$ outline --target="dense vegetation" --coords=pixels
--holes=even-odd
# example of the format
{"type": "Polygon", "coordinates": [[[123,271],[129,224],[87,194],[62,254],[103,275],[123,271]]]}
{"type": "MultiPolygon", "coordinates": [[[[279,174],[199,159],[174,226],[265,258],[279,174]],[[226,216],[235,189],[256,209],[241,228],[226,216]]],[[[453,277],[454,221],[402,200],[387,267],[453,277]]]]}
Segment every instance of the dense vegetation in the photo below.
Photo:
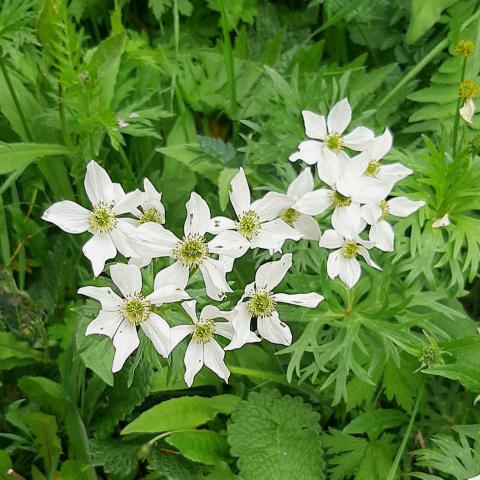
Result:
{"type": "Polygon", "coordinates": [[[480,123],[473,113],[480,66],[480,0],[473,0],[0,0],[0,423],[0,478],[51,480],[207,479],[391,480],[403,478],[465,480],[480,474],[480,415],[475,404],[480,392],[479,280],[480,244],[480,123]],[[375,201],[380,213],[371,220],[373,179],[384,168],[402,170],[375,201]],[[348,133],[357,127],[367,141],[355,143],[335,127],[348,117],[346,98],[353,111],[348,133]],[[123,326],[105,335],[98,317],[116,311],[123,326]],[[68,225],[54,217],[58,203],[68,200],[93,211],[93,215],[69,204],[68,225]],[[115,231],[121,232],[108,252],[90,240],[115,231]],[[300,173],[302,192],[288,202],[284,194],[300,173]],[[395,242],[376,225],[388,218],[395,235],[395,242]],[[165,344],[159,342],[160,323],[148,324],[159,315],[164,318],[165,344]],[[230,261],[216,255],[233,245],[239,250],[230,261]],[[209,216],[231,218],[222,233],[209,216]],[[106,292],[118,299],[119,310],[110,310],[106,292]],[[366,162],[362,171],[353,174],[350,161],[366,162]],[[127,324],[130,344],[119,359],[127,324]],[[209,347],[218,348],[214,362],[207,356],[209,347]],[[174,246],[164,253],[163,235],[174,246]],[[409,206],[401,215],[394,212],[400,204],[409,206]],[[139,346],[133,343],[139,325],[139,346]],[[302,228],[294,222],[308,218],[302,228]]]}

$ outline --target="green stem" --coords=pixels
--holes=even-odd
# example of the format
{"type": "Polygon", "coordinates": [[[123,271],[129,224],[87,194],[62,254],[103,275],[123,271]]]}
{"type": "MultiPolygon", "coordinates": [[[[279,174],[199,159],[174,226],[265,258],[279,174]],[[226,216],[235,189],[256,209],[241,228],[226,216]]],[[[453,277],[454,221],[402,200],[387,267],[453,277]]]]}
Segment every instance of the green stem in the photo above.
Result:
{"type": "Polygon", "coordinates": [[[237,101],[233,52],[229,29],[227,27],[227,18],[224,3],[222,2],[221,20],[223,36],[223,46],[224,60],[226,65],[229,89],[230,117],[232,121],[232,128],[233,130],[232,135],[234,144],[237,136],[237,120],[238,122],[237,113],[237,101]]]}
{"type": "MultiPolygon", "coordinates": [[[[26,262],[25,259],[25,243],[24,239],[20,239],[19,249],[18,254],[18,267],[19,267],[18,271],[19,289],[24,291],[25,285],[26,262]]],[[[14,183],[11,187],[11,193],[13,201],[17,204],[18,208],[21,209],[20,205],[20,201],[16,184],[14,183]]]]}
{"type": "Polygon", "coordinates": [[[22,125],[24,129],[27,140],[31,142],[33,141],[33,136],[29,126],[27,122],[17,95],[14,88],[9,74],[3,59],[0,55],[0,69],[1,69],[9,90],[13,100],[21,121],[22,125]]]}
{"type": "MultiPolygon", "coordinates": [[[[459,111],[461,106],[462,97],[459,92],[458,96],[455,114],[454,124],[453,128],[452,137],[452,156],[455,157],[457,144],[458,132],[460,113],[459,111]]],[[[465,77],[466,66],[467,58],[465,57],[463,61],[462,70],[460,80],[460,85],[464,81],[465,77]]]]}
{"type": "Polygon", "coordinates": [[[423,397],[424,392],[425,388],[425,380],[421,387],[419,392],[411,415],[410,420],[405,433],[403,437],[402,442],[396,456],[391,468],[388,476],[386,480],[394,480],[396,472],[400,463],[402,457],[408,440],[411,434],[414,422],[419,406],[420,402],[423,397]]]}
{"type": "Polygon", "coordinates": [[[63,138],[66,146],[71,149],[73,145],[70,135],[66,126],[65,103],[64,104],[63,91],[62,86],[60,81],[58,81],[58,90],[57,95],[59,112],[60,122],[61,129],[63,138]]]}

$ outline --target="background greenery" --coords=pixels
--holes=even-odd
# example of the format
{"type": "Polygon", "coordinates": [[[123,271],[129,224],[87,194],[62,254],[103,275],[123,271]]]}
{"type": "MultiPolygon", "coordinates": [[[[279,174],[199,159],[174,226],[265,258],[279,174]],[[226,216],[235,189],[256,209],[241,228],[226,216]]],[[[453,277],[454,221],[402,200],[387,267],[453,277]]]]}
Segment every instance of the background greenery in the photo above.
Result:
{"type": "MultiPolygon", "coordinates": [[[[467,37],[480,46],[479,0],[271,0],[0,0],[0,10],[0,292],[0,478],[11,467],[25,478],[42,479],[256,479],[391,480],[401,478],[464,480],[480,473],[480,416],[474,402],[480,391],[480,337],[477,333],[480,247],[480,140],[474,127],[460,126],[457,149],[451,143],[463,59],[453,55],[456,40],[467,37]],[[228,210],[228,183],[242,164],[257,197],[268,190],[284,191],[298,169],[286,159],[304,137],[301,109],[323,112],[346,95],[353,107],[355,124],[365,124],[380,134],[387,125],[394,133],[395,147],[388,157],[411,167],[416,173],[396,187],[396,193],[429,203],[416,215],[396,221],[396,253],[375,255],[385,272],[367,271],[352,293],[326,277],[326,252],[311,243],[287,244],[285,251],[295,251],[293,270],[284,284],[291,290],[321,292],[327,299],[313,312],[283,306],[281,313],[294,331],[294,345],[283,349],[267,344],[249,345],[227,357],[232,376],[228,386],[207,371],[199,374],[191,391],[183,384],[181,351],[166,365],[144,344],[116,377],[111,374],[112,348],[108,338],[83,336],[87,325],[99,307],[76,296],[77,288],[91,281],[90,267],[80,253],[81,238],[69,236],[39,219],[47,206],[62,199],[86,200],[83,184],[86,162],[95,157],[126,190],[137,188],[147,175],[163,193],[168,226],[178,233],[183,223],[185,202],[193,189],[206,199],[215,215],[228,210]],[[432,230],[432,223],[448,212],[452,226],[432,230]]],[[[265,259],[265,254],[244,256],[235,272],[240,286],[251,279],[253,267],[265,259]]],[[[479,80],[480,56],[477,51],[466,63],[466,78],[479,80]]]]}

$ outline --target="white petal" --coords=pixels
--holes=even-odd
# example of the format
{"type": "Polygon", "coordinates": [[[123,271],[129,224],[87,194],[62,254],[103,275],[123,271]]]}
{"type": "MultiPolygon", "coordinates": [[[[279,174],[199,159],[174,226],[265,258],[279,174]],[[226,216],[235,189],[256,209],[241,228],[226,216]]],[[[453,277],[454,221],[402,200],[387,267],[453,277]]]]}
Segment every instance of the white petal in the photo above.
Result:
{"type": "Polygon", "coordinates": [[[275,299],[278,303],[286,303],[299,306],[310,308],[316,308],[320,302],[324,300],[323,296],[315,292],[311,292],[306,294],[286,294],[280,293],[274,295],[275,299]]]}
{"type": "Polygon", "coordinates": [[[78,291],[78,293],[94,299],[100,302],[103,310],[114,311],[118,310],[119,306],[123,305],[123,299],[116,294],[110,287],[103,287],[87,286],[85,287],[81,287],[78,291]]]}
{"type": "Polygon", "coordinates": [[[228,383],[228,379],[230,375],[230,372],[224,362],[225,352],[215,340],[211,340],[211,341],[204,344],[204,364],[211,370],[228,383]]]}
{"type": "Polygon", "coordinates": [[[297,231],[303,235],[303,239],[308,240],[313,240],[318,241],[321,236],[321,231],[319,225],[315,219],[308,215],[300,214],[300,216],[294,221],[292,225],[297,231]]]}
{"type": "Polygon", "coordinates": [[[150,294],[145,298],[154,304],[158,306],[162,304],[171,303],[189,299],[191,297],[183,289],[175,285],[170,284],[157,288],[150,294]]]}
{"type": "Polygon", "coordinates": [[[463,120],[469,124],[472,124],[472,122],[475,110],[475,105],[472,99],[473,98],[469,98],[467,99],[466,99],[463,106],[459,109],[459,113],[463,120]]]}
{"type": "Polygon", "coordinates": [[[356,258],[347,259],[342,255],[340,255],[338,260],[339,274],[340,279],[351,289],[358,281],[360,277],[361,273],[361,268],[359,263],[356,258]]]}
{"type": "Polygon", "coordinates": [[[341,180],[346,184],[350,180],[349,193],[353,201],[360,203],[377,203],[382,200],[385,199],[391,190],[395,181],[390,178],[389,181],[382,181],[377,177],[360,176],[354,179],[350,179],[346,178],[341,180]]]}
{"type": "Polygon", "coordinates": [[[312,174],[310,168],[307,167],[298,175],[296,179],[292,181],[288,188],[287,193],[288,196],[296,200],[300,199],[304,195],[312,191],[314,187],[314,182],[312,174]]]}
{"type": "Polygon", "coordinates": [[[382,158],[391,150],[393,141],[392,135],[389,129],[387,128],[382,135],[374,139],[370,145],[370,149],[369,149],[371,156],[373,160],[379,160],[382,158]]]}
{"type": "Polygon", "coordinates": [[[132,235],[130,241],[131,245],[139,256],[155,258],[153,257],[161,257],[170,256],[173,248],[179,241],[177,237],[171,232],[158,223],[149,222],[139,226],[132,235]]]}
{"type": "Polygon", "coordinates": [[[152,343],[159,354],[166,358],[168,356],[171,349],[170,328],[167,322],[160,316],[154,313],[151,313],[150,318],[141,324],[141,328],[152,343]]]}
{"type": "Polygon", "coordinates": [[[322,247],[330,249],[342,247],[345,242],[344,238],[336,231],[332,229],[327,229],[323,234],[321,238],[319,243],[320,247],[322,247]]]}
{"type": "Polygon", "coordinates": [[[318,215],[322,213],[332,205],[332,198],[333,192],[329,189],[318,189],[306,194],[293,204],[292,208],[298,211],[307,215],[318,215]]]}
{"type": "Polygon", "coordinates": [[[96,205],[101,202],[108,204],[111,204],[115,198],[114,186],[107,172],[97,163],[92,159],[88,164],[84,184],[87,195],[92,205],[96,205]]]}
{"type": "Polygon", "coordinates": [[[144,178],[144,189],[146,196],[142,205],[144,209],[153,208],[160,214],[161,220],[160,224],[165,222],[165,208],[161,201],[162,193],[157,191],[153,184],[152,184],[148,178],[144,178]]]}
{"type": "Polygon", "coordinates": [[[137,255],[131,244],[130,238],[137,228],[129,222],[132,219],[122,219],[117,219],[117,224],[115,228],[109,233],[117,249],[121,254],[127,258],[130,258],[137,255]]]}
{"type": "Polygon", "coordinates": [[[303,236],[293,228],[280,219],[277,219],[272,221],[261,224],[260,230],[257,236],[252,239],[250,243],[252,248],[262,248],[274,251],[280,251],[284,243],[287,239],[298,240],[303,236]]]}
{"type": "Polygon", "coordinates": [[[396,197],[388,200],[388,205],[389,213],[395,216],[401,217],[405,217],[410,215],[425,205],[425,201],[413,201],[405,197],[396,197]]]}
{"type": "Polygon", "coordinates": [[[109,234],[94,234],[84,245],[82,249],[83,253],[91,262],[95,278],[101,273],[107,260],[115,257],[117,253],[117,250],[109,234]]]}
{"type": "Polygon", "coordinates": [[[281,282],[292,265],[292,254],[289,253],[282,256],[280,260],[266,263],[260,266],[256,272],[255,283],[256,288],[263,289],[270,291],[272,290],[281,282]]]}
{"type": "Polygon", "coordinates": [[[157,290],[167,285],[174,285],[179,288],[183,289],[187,286],[189,278],[189,271],[188,267],[182,266],[180,262],[176,260],[176,262],[169,266],[159,271],[156,276],[154,282],[154,289],[157,290]]]}
{"type": "Polygon", "coordinates": [[[348,206],[344,207],[336,207],[331,218],[331,222],[334,229],[345,238],[350,240],[355,239],[365,226],[365,222],[361,216],[360,205],[357,203],[352,203],[348,206]]]}
{"type": "Polygon", "coordinates": [[[228,230],[236,230],[236,225],[235,221],[223,216],[218,216],[212,218],[209,225],[208,232],[213,234],[217,234],[223,231],[228,230]]]}
{"type": "Polygon", "coordinates": [[[235,231],[227,230],[220,233],[208,243],[209,252],[216,254],[236,258],[243,256],[250,246],[250,242],[242,235],[235,231]]]}
{"type": "Polygon", "coordinates": [[[189,344],[186,350],[184,359],[185,369],[185,374],[184,379],[188,387],[191,387],[195,376],[202,367],[204,363],[204,348],[203,344],[199,343],[192,339],[189,344]]]}
{"type": "Polygon", "coordinates": [[[228,273],[232,271],[235,260],[233,257],[225,255],[219,255],[218,261],[219,260],[220,261],[224,268],[226,273],[228,273]]]}
{"type": "Polygon", "coordinates": [[[246,177],[243,168],[240,168],[239,171],[232,180],[230,184],[230,199],[233,207],[238,217],[239,217],[250,209],[251,198],[250,197],[250,191],[246,177]]]}
{"type": "Polygon", "coordinates": [[[127,213],[133,213],[137,208],[145,199],[145,194],[137,189],[136,190],[128,193],[116,203],[112,210],[115,215],[119,215],[127,213]]]}
{"type": "Polygon", "coordinates": [[[295,152],[289,156],[289,161],[294,162],[300,159],[309,165],[313,165],[320,161],[322,157],[322,150],[324,150],[324,147],[322,143],[317,141],[311,140],[306,140],[308,141],[301,142],[298,147],[299,151],[295,152]]]}
{"type": "Polygon", "coordinates": [[[368,265],[381,271],[382,269],[380,266],[371,259],[369,253],[367,249],[361,246],[359,248],[359,255],[361,255],[365,260],[368,265]]]}
{"type": "Polygon", "coordinates": [[[307,136],[314,139],[318,139],[322,140],[327,136],[326,121],[324,115],[319,115],[313,112],[304,110],[302,113],[305,128],[305,132],[307,136]]]}
{"type": "Polygon", "coordinates": [[[200,314],[200,318],[203,322],[203,320],[211,320],[219,318],[223,318],[229,321],[233,320],[238,314],[237,310],[225,311],[220,310],[217,306],[211,305],[206,305],[202,310],[200,314]]]}
{"type": "Polygon", "coordinates": [[[385,183],[395,183],[412,174],[413,170],[410,169],[399,163],[392,163],[394,164],[382,165],[376,177],[376,178],[385,183]]]}
{"type": "Polygon", "coordinates": [[[171,341],[170,348],[170,352],[188,335],[193,333],[194,329],[194,325],[180,325],[170,328],[170,337],[171,341]]]}
{"type": "Polygon", "coordinates": [[[363,151],[370,147],[371,142],[374,138],[374,133],[368,128],[361,126],[357,127],[351,132],[343,137],[344,142],[345,146],[353,150],[358,151],[363,151]]]}
{"type": "Polygon", "coordinates": [[[100,310],[99,314],[93,321],[89,323],[86,330],[85,335],[98,334],[105,335],[112,338],[119,327],[123,319],[121,315],[118,311],[112,311],[100,310]]]}
{"type": "Polygon", "coordinates": [[[341,250],[337,250],[330,253],[327,262],[327,274],[331,279],[335,279],[339,275],[340,271],[340,263],[343,258],[342,252],[341,250]]]}
{"type": "Polygon", "coordinates": [[[345,169],[343,158],[326,148],[322,150],[322,158],[318,161],[317,166],[317,173],[320,179],[325,183],[334,189],[342,173],[345,169]]]}
{"type": "Polygon", "coordinates": [[[86,232],[89,228],[89,220],[92,212],[72,201],[65,200],[54,204],[47,209],[43,214],[42,219],[56,225],[67,233],[72,233],[76,234],[86,232]]]}
{"type": "Polygon", "coordinates": [[[269,192],[262,198],[252,203],[251,209],[257,213],[262,222],[269,221],[279,217],[280,213],[285,209],[291,207],[294,202],[288,195],[275,192],[269,192]]]}
{"type": "Polygon", "coordinates": [[[206,292],[209,297],[215,300],[222,300],[227,292],[233,292],[226,281],[226,273],[221,262],[218,261],[211,258],[206,258],[199,266],[200,269],[205,282],[206,292]]]}
{"type": "Polygon", "coordinates": [[[382,211],[377,203],[370,203],[361,207],[361,213],[362,217],[368,224],[372,225],[376,223],[382,215],[382,211]]]}
{"type": "Polygon", "coordinates": [[[440,218],[436,220],[432,223],[432,228],[439,228],[450,225],[451,224],[448,213],[445,214],[445,215],[440,218]]]}
{"type": "Polygon", "coordinates": [[[374,224],[371,228],[369,234],[369,239],[374,242],[375,246],[381,250],[386,252],[390,252],[394,251],[394,233],[392,228],[388,222],[382,220],[374,224]]]}
{"type": "Polygon", "coordinates": [[[186,204],[187,215],[184,226],[184,232],[186,236],[191,235],[204,235],[209,227],[210,223],[210,210],[205,200],[196,193],[192,192],[189,200],[186,204]]]}
{"type": "Polygon", "coordinates": [[[235,331],[231,322],[227,321],[228,322],[215,322],[215,333],[222,336],[227,339],[232,340],[235,334],[235,331]]]}
{"type": "Polygon", "coordinates": [[[188,301],[182,302],[181,306],[189,316],[193,322],[194,324],[198,323],[198,319],[196,309],[196,304],[197,304],[196,300],[193,299],[188,301]]]}
{"type": "Polygon", "coordinates": [[[350,124],[352,112],[348,100],[345,98],[340,101],[336,103],[329,113],[327,118],[327,122],[328,132],[331,133],[335,132],[341,134],[346,128],[350,124]]]}
{"type": "Polygon", "coordinates": [[[110,266],[110,275],[113,281],[120,290],[124,297],[132,294],[141,292],[142,286],[142,278],[140,270],[136,265],[131,265],[118,263],[110,266]]]}
{"type": "Polygon", "coordinates": [[[225,346],[225,350],[231,350],[239,348],[245,344],[249,342],[249,338],[251,338],[251,332],[250,328],[251,318],[252,317],[248,309],[247,303],[243,303],[239,302],[236,307],[237,315],[230,321],[234,329],[234,335],[232,340],[229,345],[225,346]]]}
{"type": "Polygon", "coordinates": [[[290,345],[292,340],[292,335],[289,327],[284,323],[280,319],[276,311],[269,317],[262,317],[257,319],[257,323],[258,331],[261,337],[273,343],[285,345],[290,345]]]}
{"type": "Polygon", "coordinates": [[[112,372],[118,372],[123,366],[126,360],[130,355],[139,345],[139,340],[136,328],[136,326],[131,324],[124,319],[113,338],[113,344],[115,348],[115,354],[112,368],[112,372]]]}

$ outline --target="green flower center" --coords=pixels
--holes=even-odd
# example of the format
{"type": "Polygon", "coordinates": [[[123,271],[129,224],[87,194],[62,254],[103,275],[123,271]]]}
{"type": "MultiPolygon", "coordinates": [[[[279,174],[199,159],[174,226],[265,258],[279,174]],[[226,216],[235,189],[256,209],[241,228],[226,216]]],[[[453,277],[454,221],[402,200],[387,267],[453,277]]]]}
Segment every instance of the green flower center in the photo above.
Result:
{"type": "Polygon", "coordinates": [[[208,247],[203,236],[197,235],[192,235],[183,238],[183,240],[177,243],[173,249],[172,256],[180,262],[182,266],[191,268],[192,267],[196,267],[203,262],[205,258],[207,258],[209,252],[208,247]]]}
{"type": "Polygon", "coordinates": [[[258,317],[266,317],[271,315],[275,311],[276,305],[276,301],[272,292],[268,291],[255,291],[252,295],[249,301],[247,306],[248,310],[253,316],[258,317]]]}
{"type": "Polygon", "coordinates": [[[238,232],[246,238],[250,240],[256,236],[260,230],[260,218],[256,212],[249,210],[240,217],[236,224],[238,232]]]}
{"type": "Polygon", "coordinates": [[[349,241],[344,244],[342,250],[343,256],[347,259],[351,259],[356,257],[359,251],[359,249],[358,244],[354,241],[349,241]]]}
{"type": "Polygon", "coordinates": [[[440,348],[436,342],[435,342],[428,345],[424,345],[421,352],[420,356],[420,360],[421,364],[425,366],[430,367],[443,363],[442,352],[440,348]]]}
{"type": "Polygon", "coordinates": [[[477,96],[480,92],[480,87],[475,80],[468,79],[461,82],[459,88],[460,96],[464,99],[473,98],[477,96]]]}
{"type": "Polygon", "coordinates": [[[164,224],[164,219],[162,215],[159,211],[154,208],[148,208],[143,211],[143,212],[139,219],[139,223],[142,224],[149,222],[153,222],[162,224],[163,222],[164,224]]]}
{"type": "Polygon", "coordinates": [[[300,213],[294,209],[292,208],[288,208],[283,210],[280,214],[280,218],[285,222],[290,225],[300,217],[300,213]]]}
{"type": "Polygon", "coordinates": [[[375,176],[378,172],[380,168],[380,162],[376,161],[370,161],[368,165],[366,170],[365,173],[368,176],[375,176]]]}
{"type": "Polygon", "coordinates": [[[350,198],[343,195],[337,191],[334,191],[331,197],[332,204],[336,207],[346,207],[350,205],[351,204],[351,200],[350,198]]]}
{"type": "Polygon", "coordinates": [[[381,220],[383,220],[387,217],[388,217],[390,213],[388,204],[386,200],[383,200],[379,202],[379,208],[381,209],[382,213],[381,220]]]}
{"type": "Polygon", "coordinates": [[[113,230],[114,227],[116,226],[117,220],[115,216],[112,211],[112,206],[108,204],[101,202],[95,206],[89,220],[90,228],[93,232],[100,233],[107,233],[113,230]]]}
{"type": "Polygon", "coordinates": [[[144,322],[149,318],[152,311],[153,307],[152,303],[146,299],[139,293],[134,293],[127,296],[122,307],[121,312],[122,316],[132,325],[139,325],[144,322]]]}
{"type": "Polygon", "coordinates": [[[193,335],[193,339],[197,342],[203,344],[209,342],[213,337],[215,333],[215,326],[213,320],[209,320],[205,321],[200,321],[195,325],[193,335]]]}
{"type": "Polygon", "coordinates": [[[326,136],[324,144],[331,150],[337,152],[343,151],[343,147],[344,141],[342,137],[339,133],[333,132],[326,136]]]}

